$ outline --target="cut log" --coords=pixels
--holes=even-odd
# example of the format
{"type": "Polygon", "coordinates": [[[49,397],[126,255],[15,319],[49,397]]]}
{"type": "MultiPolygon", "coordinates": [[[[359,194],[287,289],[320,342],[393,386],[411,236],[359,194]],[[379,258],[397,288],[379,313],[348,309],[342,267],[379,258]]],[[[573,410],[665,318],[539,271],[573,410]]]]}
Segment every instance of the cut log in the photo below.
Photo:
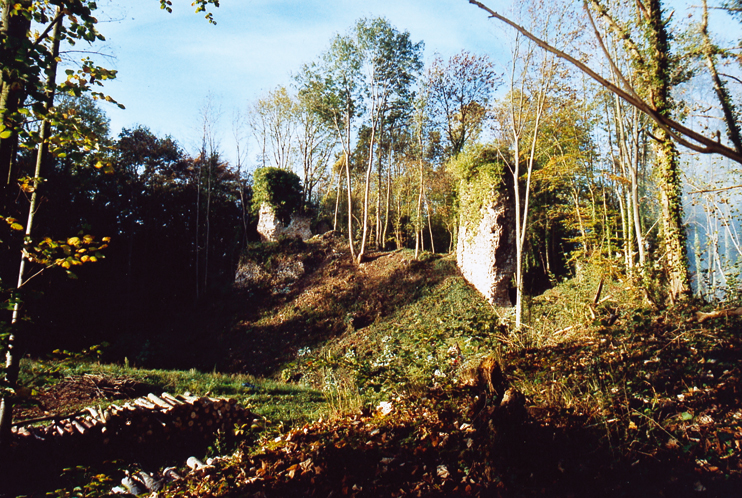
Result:
{"type": "Polygon", "coordinates": [[[88,432],[88,428],[79,421],[76,419],[72,419],[71,422],[72,425],[79,433],[84,435],[88,432]]]}
{"type": "Polygon", "coordinates": [[[168,402],[175,406],[184,404],[182,403],[184,402],[180,400],[174,396],[164,391],[161,395],[162,399],[163,399],[168,402]]]}
{"type": "Polygon", "coordinates": [[[183,394],[176,397],[186,403],[191,404],[195,402],[198,398],[198,397],[193,396],[188,392],[187,392],[183,394]]]}
{"type": "Polygon", "coordinates": [[[156,405],[145,398],[139,398],[135,400],[134,401],[135,405],[150,410],[156,409],[156,405]]]}
{"type": "Polygon", "coordinates": [[[105,424],[106,422],[106,418],[103,412],[98,410],[94,407],[90,406],[85,409],[89,412],[89,413],[92,419],[93,420],[100,423],[105,424]]]}
{"type": "Polygon", "coordinates": [[[89,430],[93,428],[97,425],[97,421],[93,420],[90,416],[82,418],[78,418],[78,421],[81,423],[89,430]]]}
{"type": "Polygon", "coordinates": [[[696,312],[696,318],[699,323],[703,323],[705,321],[717,318],[732,316],[742,316],[742,307],[734,309],[730,309],[716,310],[708,313],[700,311],[696,312]]]}
{"type": "Polygon", "coordinates": [[[164,410],[168,410],[172,409],[174,405],[152,393],[150,393],[147,397],[149,401],[158,407],[164,410]]]}

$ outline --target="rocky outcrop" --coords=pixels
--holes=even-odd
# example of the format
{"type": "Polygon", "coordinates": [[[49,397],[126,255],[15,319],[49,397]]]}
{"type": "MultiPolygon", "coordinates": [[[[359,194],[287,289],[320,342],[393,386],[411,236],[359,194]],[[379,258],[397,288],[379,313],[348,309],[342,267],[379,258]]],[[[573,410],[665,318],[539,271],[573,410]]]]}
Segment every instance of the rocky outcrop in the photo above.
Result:
{"type": "Polygon", "coordinates": [[[515,271],[515,249],[514,208],[508,195],[503,192],[495,192],[489,201],[482,206],[478,224],[467,223],[463,214],[459,230],[457,249],[457,264],[464,277],[493,305],[502,306],[512,306],[509,295],[510,282],[515,271]]]}
{"type": "Polygon", "coordinates": [[[257,230],[261,237],[262,241],[272,242],[277,240],[281,236],[299,238],[303,240],[307,240],[313,236],[310,228],[311,220],[309,217],[297,214],[292,215],[290,223],[287,227],[278,219],[273,208],[268,204],[265,203],[261,205],[257,230]]]}

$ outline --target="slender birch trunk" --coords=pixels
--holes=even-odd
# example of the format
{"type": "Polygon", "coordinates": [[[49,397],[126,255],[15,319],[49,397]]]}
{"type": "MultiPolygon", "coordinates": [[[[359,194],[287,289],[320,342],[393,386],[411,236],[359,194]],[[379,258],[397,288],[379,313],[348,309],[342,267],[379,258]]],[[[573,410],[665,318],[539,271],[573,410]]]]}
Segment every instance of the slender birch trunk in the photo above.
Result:
{"type": "MultiPolygon", "coordinates": [[[[25,232],[24,245],[20,260],[16,291],[20,290],[26,282],[25,275],[33,230],[33,226],[39,197],[38,191],[41,185],[41,171],[46,158],[51,130],[50,121],[46,117],[42,120],[34,173],[34,186],[30,202],[25,232]]],[[[64,19],[60,19],[54,26],[52,34],[52,61],[46,71],[46,100],[44,104],[46,113],[50,112],[53,106],[55,92],[57,68],[57,60],[61,39],[61,26],[64,19]]],[[[21,355],[17,350],[20,338],[17,334],[17,330],[14,326],[8,340],[5,367],[5,384],[11,389],[16,389],[17,385],[21,355]]],[[[12,396],[5,396],[0,401],[0,447],[6,447],[10,440],[12,423],[14,402],[12,396]]],[[[13,308],[11,325],[16,325],[20,317],[20,304],[17,300],[13,308]]],[[[58,6],[56,13],[57,17],[62,12],[58,6]]]]}

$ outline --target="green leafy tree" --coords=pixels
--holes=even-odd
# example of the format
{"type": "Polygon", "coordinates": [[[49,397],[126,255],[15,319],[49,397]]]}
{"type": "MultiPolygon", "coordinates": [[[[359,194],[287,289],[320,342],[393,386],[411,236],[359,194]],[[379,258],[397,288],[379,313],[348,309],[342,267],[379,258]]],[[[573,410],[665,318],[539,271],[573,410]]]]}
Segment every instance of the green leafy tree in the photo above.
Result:
{"type": "Polygon", "coordinates": [[[263,168],[267,166],[266,161],[270,160],[272,166],[282,169],[292,170],[294,159],[293,155],[296,136],[297,118],[297,104],[284,86],[280,86],[269,92],[267,96],[257,99],[250,107],[248,111],[248,122],[258,143],[262,145],[261,161],[263,168]]]}
{"type": "MultiPolygon", "coordinates": [[[[649,117],[653,121],[652,144],[661,212],[663,260],[667,271],[667,291],[671,300],[683,299],[690,294],[690,279],[686,251],[686,236],[683,224],[682,187],[679,144],[699,153],[720,155],[742,164],[742,153],[739,149],[739,124],[730,95],[714,76],[716,52],[707,33],[706,8],[702,10],[704,18],[701,23],[701,51],[696,47],[689,53],[683,53],[680,44],[673,42],[674,32],[670,24],[670,17],[660,0],[638,1],[628,20],[619,18],[617,5],[598,0],[590,0],[583,5],[592,22],[593,14],[602,20],[606,30],[622,43],[625,54],[639,77],[634,81],[622,72],[604,43],[604,37],[597,25],[593,24],[597,41],[616,80],[612,81],[600,75],[583,61],[541,38],[504,16],[475,0],[468,1],[484,10],[492,17],[507,24],[545,50],[567,61],[611,92],[649,117]],[[721,104],[723,125],[731,145],[724,143],[719,135],[707,136],[683,124],[677,103],[673,98],[672,90],[691,75],[682,65],[700,54],[706,61],[715,93],[721,104]]],[[[735,4],[729,3],[730,12],[734,13],[735,4]]]]}
{"type": "Polygon", "coordinates": [[[430,89],[430,97],[434,115],[437,119],[447,141],[446,152],[448,157],[453,157],[461,151],[465,145],[476,139],[484,121],[491,96],[500,81],[492,63],[486,55],[477,55],[463,51],[444,61],[440,56],[436,57],[428,70],[427,83],[430,89]]]}
{"type": "MultiPolygon", "coordinates": [[[[376,154],[377,137],[383,133],[384,116],[391,112],[394,107],[411,106],[412,93],[411,87],[422,67],[422,42],[412,43],[409,32],[400,33],[383,18],[370,19],[363,19],[357,22],[355,30],[358,45],[362,53],[366,77],[364,81],[366,108],[370,133],[366,166],[363,211],[362,217],[363,227],[358,258],[359,263],[363,259],[369,234],[371,175],[376,154]]],[[[377,219],[379,215],[379,202],[377,202],[377,219]]],[[[376,187],[381,188],[380,182],[376,187]]]]}
{"type": "MultiPolygon", "coordinates": [[[[12,313],[10,333],[7,337],[5,372],[0,410],[0,445],[5,445],[9,440],[19,363],[17,325],[20,314],[19,292],[28,280],[26,273],[28,265],[34,264],[47,268],[58,266],[70,271],[72,266],[99,259],[96,253],[103,247],[92,236],[83,234],[58,241],[46,237],[39,241],[33,239],[33,222],[37,211],[38,193],[42,181],[41,170],[49,154],[62,158],[66,148],[73,144],[89,150],[97,146],[95,138],[75,130],[76,120],[57,113],[53,105],[55,92],[78,96],[86,93],[97,99],[113,100],[96,89],[106,80],[115,77],[115,72],[95,65],[91,59],[85,57],[76,69],[66,69],[66,81],[56,83],[60,43],[91,42],[105,39],[96,29],[97,19],[92,15],[97,6],[95,2],[88,0],[62,0],[52,3],[27,0],[1,0],[0,6],[0,216],[14,229],[20,226],[25,231],[17,285],[11,290],[12,313]],[[28,148],[36,148],[36,166],[32,177],[22,178],[19,173],[19,143],[28,148]],[[20,193],[30,193],[30,204],[25,228],[17,222],[18,213],[25,209],[16,200],[26,198],[20,193]]],[[[208,5],[218,6],[218,0],[195,0],[196,12],[205,12],[208,5]]],[[[170,0],[161,0],[161,7],[170,10],[170,0]]],[[[213,22],[211,14],[206,17],[213,22]]]]}
{"type": "Polygon", "coordinates": [[[298,98],[296,115],[297,121],[297,132],[296,147],[303,177],[302,181],[304,196],[302,204],[302,208],[312,204],[316,191],[323,181],[327,181],[327,167],[337,146],[337,139],[331,128],[314,110],[312,102],[306,100],[309,95],[298,98]]]}
{"type": "Polygon", "coordinates": [[[319,61],[303,66],[297,78],[300,97],[311,103],[313,111],[334,129],[338,140],[342,147],[344,156],[342,164],[345,172],[347,199],[347,223],[349,247],[352,258],[356,259],[353,224],[353,188],[351,176],[351,161],[353,133],[363,98],[361,70],[364,56],[351,35],[337,35],[333,40],[329,49],[321,55],[319,61]]]}
{"type": "MultiPolygon", "coordinates": [[[[672,34],[668,28],[664,10],[659,0],[650,0],[642,4],[637,21],[645,42],[644,46],[628,33],[602,2],[591,0],[591,6],[605,21],[609,28],[622,37],[625,47],[641,77],[637,83],[637,95],[649,104],[653,112],[662,117],[670,118],[676,109],[676,103],[671,94],[672,89],[678,82],[677,71],[680,60],[671,48],[672,34]]],[[[652,144],[655,160],[655,169],[660,195],[662,227],[662,237],[668,273],[669,296],[672,301],[687,298],[691,293],[687,254],[685,229],[683,223],[682,188],[680,165],[680,154],[672,131],[658,123],[654,127],[652,144]]]]}

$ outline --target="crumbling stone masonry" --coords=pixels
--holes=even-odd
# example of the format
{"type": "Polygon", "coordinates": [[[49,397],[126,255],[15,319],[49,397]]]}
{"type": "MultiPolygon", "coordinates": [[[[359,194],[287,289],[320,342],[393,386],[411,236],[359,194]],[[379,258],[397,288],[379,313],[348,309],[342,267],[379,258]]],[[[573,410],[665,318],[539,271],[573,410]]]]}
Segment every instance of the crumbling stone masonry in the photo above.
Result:
{"type": "Polygon", "coordinates": [[[498,191],[481,207],[481,218],[477,226],[469,226],[462,213],[457,245],[457,264],[464,277],[492,304],[498,306],[512,306],[509,295],[510,282],[515,271],[515,252],[514,207],[509,195],[502,191],[498,191]]]}
{"type": "Polygon", "coordinates": [[[286,228],[276,215],[274,209],[268,203],[263,203],[260,208],[258,225],[257,230],[264,242],[270,242],[275,241],[281,236],[300,238],[303,240],[307,240],[312,237],[311,227],[311,218],[298,214],[293,214],[289,225],[286,228]]]}

